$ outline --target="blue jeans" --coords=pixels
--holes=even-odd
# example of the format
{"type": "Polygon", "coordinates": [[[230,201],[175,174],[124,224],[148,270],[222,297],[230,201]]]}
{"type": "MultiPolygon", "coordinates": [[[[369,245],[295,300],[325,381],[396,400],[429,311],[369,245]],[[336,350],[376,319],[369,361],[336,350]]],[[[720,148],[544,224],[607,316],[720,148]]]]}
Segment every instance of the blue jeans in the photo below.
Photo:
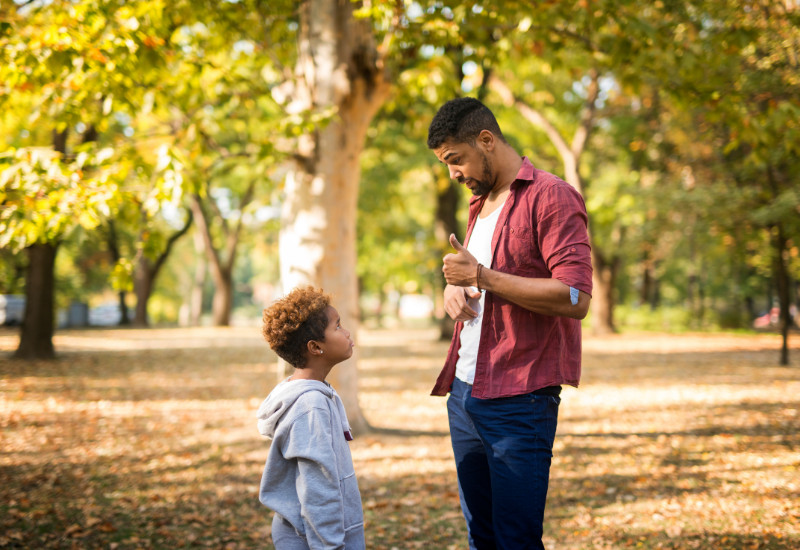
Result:
{"type": "Polygon", "coordinates": [[[455,457],[462,510],[468,525],[470,550],[502,549],[507,550],[542,549],[543,520],[560,397],[528,394],[501,399],[479,399],[471,397],[472,386],[455,378],[447,404],[452,444],[455,457]]]}

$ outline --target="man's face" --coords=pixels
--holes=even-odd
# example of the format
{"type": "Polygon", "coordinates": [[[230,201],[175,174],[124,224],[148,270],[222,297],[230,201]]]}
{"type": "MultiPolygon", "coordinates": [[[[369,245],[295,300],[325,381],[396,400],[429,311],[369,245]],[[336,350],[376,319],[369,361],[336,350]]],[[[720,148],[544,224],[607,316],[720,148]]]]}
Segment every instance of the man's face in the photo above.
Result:
{"type": "Polygon", "coordinates": [[[448,141],[434,151],[438,159],[448,167],[451,178],[466,186],[476,196],[482,196],[488,194],[496,183],[493,167],[489,158],[479,145],[474,147],[466,143],[453,143],[448,141]]]}

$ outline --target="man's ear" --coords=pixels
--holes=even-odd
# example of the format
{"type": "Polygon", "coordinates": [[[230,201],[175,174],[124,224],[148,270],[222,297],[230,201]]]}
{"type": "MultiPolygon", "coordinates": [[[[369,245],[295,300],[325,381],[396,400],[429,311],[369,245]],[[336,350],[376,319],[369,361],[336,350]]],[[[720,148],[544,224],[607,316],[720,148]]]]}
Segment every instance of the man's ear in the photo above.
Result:
{"type": "Polygon", "coordinates": [[[493,133],[488,130],[482,130],[478,136],[478,142],[487,152],[493,150],[495,143],[495,137],[493,133]]]}

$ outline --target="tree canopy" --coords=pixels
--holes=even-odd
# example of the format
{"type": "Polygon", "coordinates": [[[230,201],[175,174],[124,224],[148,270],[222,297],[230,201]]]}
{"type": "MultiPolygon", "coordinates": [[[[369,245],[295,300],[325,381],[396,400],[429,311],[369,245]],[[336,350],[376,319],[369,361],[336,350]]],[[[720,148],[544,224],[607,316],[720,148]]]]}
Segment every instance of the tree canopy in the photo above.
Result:
{"type": "MultiPolygon", "coordinates": [[[[630,1],[475,4],[457,1],[313,3],[309,0],[198,2],[87,0],[33,1],[0,7],[0,243],[4,293],[31,292],[21,273],[43,269],[30,254],[44,246],[57,272],[59,263],[73,263],[85,281],[107,280],[106,293],[135,291],[136,319],[145,319],[151,293],[183,301],[158,282],[161,273],[173,284],[186,263],[169,260],[174,251],[212,273],[210,289],[199,277],[183,277],[214,298],[214,323],[230,323],[237,291],[254,293],[254,285],[279,289],[291,263],[321,274],[319,284],[339,268],[355,285],[353,316],[358,317],[359,295],[387,301],[387,291],[426,293],[436,302],[443,242],[435,227],[463,224],[466,194],[451,186],[425,145],[426,126],[439,104],[456,95],[479,95],[497,114],[508,140],[539,167],[560,175],[581,189],[590,212],[596,279],[595,308],[610,307],[589,326],[617,329],[634,325],[679,328],[744,327],[775,307],[780,311],[780,327],[786,339],[798,301],[800,222],[800,6],[788,0],[662,0],[645,5],[630,1]],[[336,190],[312,207],[335,210],[321,217],[291,206],[303,187],[336,190]],[[309,267],[311,241],[324,244],[332,261],[309,267]],[[269,277],[236,268],[243,255],[263,253],[265,258],[247,258],[247,265],[264,265],[269,277]],[[346,25],[347,33],[314,34],[325,25],[346,25]],[[356,195],[338,207],[331,206],[351,185],[356,195]],[[102,262],[79,261],[93,250],[108,257],[102,262]],[[325,234],[353,239],[344,249],[325,234]],[[182,236],[198,232],[196,251],[182,236]],[[273,247],[278,240],[285,244],[279,260],[273,247]],[[335,3],[339,16],[324,19],[335,3]]],[[[61,305],[78,296],[77,284],[59,291],[61,305]]]]}

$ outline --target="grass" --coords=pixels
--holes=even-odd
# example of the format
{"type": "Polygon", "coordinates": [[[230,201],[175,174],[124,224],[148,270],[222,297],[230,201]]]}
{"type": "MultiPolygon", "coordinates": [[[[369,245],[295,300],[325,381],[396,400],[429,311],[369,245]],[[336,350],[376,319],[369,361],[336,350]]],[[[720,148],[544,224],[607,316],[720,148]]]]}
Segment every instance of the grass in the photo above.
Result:
{"type": "MultiPolygon", "coordinates": [[[[254,328],[61,331],[55,339],[60,358],[52,362],[20,362],[7,358],[17,341],[16,331],[0,332],[0,548],[269,548],[270,513],[256,499],[267,444],[255,430],[254,411],[276,381],[276,361],[254,328]]],[[[791,366],[777,367],[779,339],[776,335],[694,334],[631,334],[585,339],[583,387],[564,389],[545,525],[548,549],[671,548],[791,549],[800,547],[800,347],[793,337],[791,366]]],[[[444,400],[428,395],[447,348],[427,329],[385,331],[365,330],[360,333],[360,405],[376,431],[356,438],[351,446],[363,498],[369,549],[465,548],[465,527],[459,508],[444,400]]]]}

